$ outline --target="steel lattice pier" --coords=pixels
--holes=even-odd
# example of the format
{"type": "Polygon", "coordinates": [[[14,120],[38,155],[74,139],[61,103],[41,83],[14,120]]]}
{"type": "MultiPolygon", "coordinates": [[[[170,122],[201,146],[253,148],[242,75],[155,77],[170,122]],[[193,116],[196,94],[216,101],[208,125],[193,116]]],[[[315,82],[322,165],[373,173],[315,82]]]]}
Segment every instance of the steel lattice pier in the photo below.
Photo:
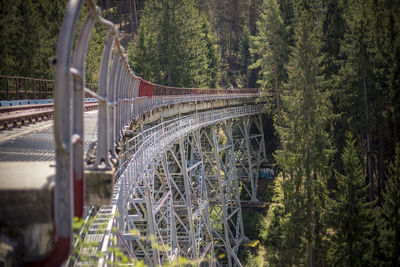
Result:
{"type": "MultiPolygon", "coordinates": [[[[241,199],[256,201],[257,181],[259,166],[266,159],[261,117],[262,105],[255,105],[198,113],[160,124],[141,133],[125,143],[118,173],[119,179],[114,192],[114,205],[107,208],[114,211],[107,215],[109,228],[116,227],[117,231],[104,232],[99,247],[106,255],[104,260],[113,258],[112,252],[107,254],[107,247],[117,245],[129,256],[142,260],[151,266],[172,261],[182,256],[191,259],[195,259],[205,266],[241,266],[237,255],[240,244],[245,240],[240,203],[241,199]],[[111,243],[112,236],[117,237],[117,243],[111,243]]],[[[95,220],[101,220],[101,212],[95,220]]],[[[89,234],[88,239],[95,238],[89,234]]]]}

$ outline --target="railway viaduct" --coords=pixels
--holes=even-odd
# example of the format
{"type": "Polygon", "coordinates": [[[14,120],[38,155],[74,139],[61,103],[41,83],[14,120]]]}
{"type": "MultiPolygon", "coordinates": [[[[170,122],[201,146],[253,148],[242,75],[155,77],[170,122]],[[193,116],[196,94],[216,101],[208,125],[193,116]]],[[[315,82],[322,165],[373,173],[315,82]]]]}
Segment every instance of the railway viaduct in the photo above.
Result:
{"type": "MultiPolygon", "coordinates": [[[[55,71],[54,91],[54,103],[40,104],[25,100],[16,107],[1,107],[0,120],[3,130],[0,134],[0,220],[4,229],[15,234],[13,239],[11,234],[3,235],[8,250],[3,248],[3,253],[16,263],[40,266],[55,266],[63,264],[81,266],[93,265],[104,266],[117,262],[141,260],[150,267],[185,259],[195,262],[195,266],[242,266],[237,256],[240,245],[246,240],[241,209],[243,203],[258,204],[257,191],[260,167],[267,162],[265,130],[265,105],[258,100],[259,92],[255,89],[208,89],[167,87],[150,83],[135,75],[130,68],[123,50],[118,41],[118,30],[112,23],[102,18],[98,9],[91,0],[85,1],[90,11],[74,44],[74,35],[83,1],[69,1],[61,30],[54,64],[55,71]],[[109,29],[103,53],[98,89],[94,91],[84,83],[84,64],[91,31],[96,22],[109,29]],[[8,132],[7,128],[39,120],[46,115],[50,120],[18,128],[8,132]],[[73,222],[79,219],[80,225],[74,236],[73,222]]],[[[21,84],[22,77],[6,78],[7,83],[13,79],[21,84]]],[[[25,80],[25,99],[28,94],[25,80]]]]}

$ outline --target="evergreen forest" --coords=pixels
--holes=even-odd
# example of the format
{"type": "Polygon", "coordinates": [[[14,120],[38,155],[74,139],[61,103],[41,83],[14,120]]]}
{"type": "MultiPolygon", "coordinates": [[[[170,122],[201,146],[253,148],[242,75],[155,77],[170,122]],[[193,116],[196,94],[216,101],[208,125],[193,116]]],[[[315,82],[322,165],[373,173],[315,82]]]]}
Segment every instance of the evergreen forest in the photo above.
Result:
{"type": "MultiPolygon", "coordinates": [[[[118,25],[129,62],[135,73],[148,81],[169,86],[215,88],[261,88],[260,97],[268,104],[268,116],[273,123],[273,137],[266,141],[271,148],[270,161],[276,163],[274,180],[266,184],[262,200],[267,203],[265,208],[243,209],[246,236],[250,238],[251,244],[243,247],[239,255],[244,266],[400,266],[400,1],[395,0],[99,0],[97,4],[101,7],[104,16],[118,25]]],[[[66,1],[56,0],[0,0],[0,74],[52,79],[53,71],[48,62],[54,54],[66,1]]],[[[99,27],[93,32],[87,62],[86,82],[97,82],[101,51],[106,33],[99,27]]]]}

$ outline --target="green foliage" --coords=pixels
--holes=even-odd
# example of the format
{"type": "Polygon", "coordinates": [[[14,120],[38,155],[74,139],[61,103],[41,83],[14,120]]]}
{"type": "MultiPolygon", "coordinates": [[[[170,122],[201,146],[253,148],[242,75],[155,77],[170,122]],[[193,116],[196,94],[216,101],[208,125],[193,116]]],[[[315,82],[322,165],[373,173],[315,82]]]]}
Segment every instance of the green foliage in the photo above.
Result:
{"type": "Polygon", "coordinates": [[[133,70],[145,79],[161,84],[166,85],[185,87],[215,87],[218,81],[219,61],[218,47],[215,37],[211,34],[209,24],[204,14],[200,13],[195,7],[195,2],[191,0],[183,1],[150,1],[146,2],[138,34],[135,42],[131,44],[128,50],[128,54],[133,70]]]}
{"type": "Polygon", "coordinates": [[[4,0],[0,2],[0,73],[4,75],[10,75],[43,78],[52,78],[53,70],[48,63],[50,58],[55,55],[55,51],[57,43],[58,35],[62,20],[66,2],[58,0],[54,1],[34,1],[30,0],[24,1],[19,0],[15,1],[4,0]]]}
{"type": "Polygon", "coordinates": [[[96,25],[93,30],[92,33],[86,57],[85,76],[85,82],[89,83],[98,84],[99,82],[100,68],[103,50],[105,42],[106,35],[107,33],[105,28],[100,25],[96,25]]]}
{"type": "Polygon", "coordinates": [[[248,251],[244,262],[243,265],[245,267],[249,267],[262,266],[261,264],[262,260],[260,255],[254,255],[250,252],[248,251]]]}
{"type": "Polygon", "coordinates": [[[383,213],[384,223],[381,235],[383,241],[382,246],[384,249],[386,261],[387,265],[400,266],[400,190],[400,146],[399,142],[396,146],[396,152],[393,160],[390,164],[388,172],[388,180],[386,184],[386,191],[384,194],[384,201],[382,213],[383,213]]]}
{"type": "Polygon", "coordinates": [[[264,224],[265,226],[264,216],[262,215],[258,212],[251,209],[243,209],[242,211],[243,223],[246,227],[245,228],[245,236],[246,236],[251,240],[259,239],[259,236],[262,232],[265,227],[264,224]]]}
{"type": "MultiPolygon", "coordinates": [[[[264,8],[257,23],[258,29],[258,34],[253,38],[252,45],[250,50],[254,58],[258,58],[250,67],[254,69],[259,69],[259,79],[257,82],[263,90],[261,95],[268,103],[268,110],[273,111],[280,109],[279,104],[280,98],[280,89],[283,82],[286,81],[287,75],[284,66],[288,60],[288,45],[285,38],[286,34],[286,29],[283,20],[280,15],[279,5],[277,0],[264,0],[264,8]],[[272,92],[275,92],[275,99],[271,99],[268,95],[272,92]]],[[[280,125],[280,117],[278,117],[278,125],[280,125]]],[[[280,110],[275,113],[279,116],[280,110]]]]}
{"type": "MultiPolygon", "coordinates": [[[[82,261],[89,266],[97,265],[100,258],[104,258],[106,255],[98,249],[100,244],[97,242],[87,242],[84,238],[93,222],[95,218],[91,218],[87,223],[84,219],[75,218],[73,223],[74,237],[74,247],[68,262],[68,267],[76,258],[82,261]],[[80,235],[77,235],[79,231],[80,235]]],[[[128,265],[136,267],[145,267],[147,266],[143,261],[130,258],[123,252],[121,250],[117,243],[116,234],[117,228],[112,228],[111,241],[112,246],[108,247],[107,253],[113,254],[113,260],[106,260],[107,264],[114,266],[124,266],[128,265]]],[[[139,231],[131,230],[131,234],[134,235],[144,243],[151,244],[151,247],[159,251],[168,251],[172,250],[168,246],[159,244],[154,236],[142,236],[139,231]]],[[[198,259],[188,259],[184,257],[179,257],[172,262],[168,262],[162,265],[157,265],[160,267],[191,266],[198,266],[202,261],[198,259]]],[[[105,229],[107,229],[109,216],[101,225],[95,226],[99,234],[104,233],[105,229]]],[[[209,260],[208,256],[206,255],[204,260],[209,260]]]]}
{"type": "MultiPolygon", "coordinates": [[[[67,2],[59,0],[53,1],[48,0],[42,1],[34,1],[30,0],[26,1],[12,1],[4,0],[0,4],[0,73],[4,75],[24,76],[28,77],[52,79],[54,69],[50,66],[49,61],[55,54],[60,29],[67,2]]],[[[92,33],[86,60],[86,82],[93,83],[98,83],[101,58],[106,32],[104,27],[96,25],[92,33]]],[[[82,25],[88,13],[88,8],[83,8],[79,25],[82,25]]]]}
{"type": "Polygon", "coordinates": [[[295,44],[292,48],[287,67],[288,75],[288,80],[282,92],[282,126],[278,131],[282,139],[283,149],[276,152],[276,161],[291,178],[283,182],[285,199],[284,203],[287,222],[285,235],[288,247],[285,251],[292,251],[290,264],[296,264],[321,265],[325,257],[323,249],[322,235],[324,231],[321,215],[325,200],[325,182],[329,174],[328,167],[332,152],[331,142],[326,129],[329,124],[330,116],[330,102],[327,93],[323,91],[324,82],[322,78],[321,59],[320,52],[321,44],[319,38],[321,30],[319,22],[318,4],[310,5],[306,2],[298,3],[297,12],[297,19],[294,29],[294,40],[295,44]]]}
{"type": "Polygon", "coordinates": [[[336,172],[337,185],[336,198],[330,201],[329,211],[332,227],[330,231],[330,248],[328,258],[332,265],[337,266],[366,266],[371,259],[368,258],[368,252],[371,248],[372,243],[368,240],[371,238],[372,215],[371,210],[371,203],[366,203],[367,187],[365,184],[366,177],[355,146],[355,141],[351,135],[348,135],[345,148],[342,155],[343,167],[344,169],[343,174],[336,172]]]}

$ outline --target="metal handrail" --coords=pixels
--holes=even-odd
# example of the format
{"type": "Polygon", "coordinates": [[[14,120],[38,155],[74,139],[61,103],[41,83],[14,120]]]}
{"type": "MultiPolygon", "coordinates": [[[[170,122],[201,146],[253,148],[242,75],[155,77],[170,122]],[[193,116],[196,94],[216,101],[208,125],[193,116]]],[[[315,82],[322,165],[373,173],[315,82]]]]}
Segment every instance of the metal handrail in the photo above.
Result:
{"type": "MultiPolygon", "coordinates": [[[[107,170],[112,168],[110,157],[115,146],[122,136],[124,128],[140,115],[155,107],[185,102],[203,100],[254,97],[258,95],[258,89],[204,89],[167,87],[150,83],[134,74],[130,68],[122,47],[118,40],[118,29],[113,23],[102,18],[100,10],[95,4],[95,0],[86,0],[89,12],[75,44],[75,33],[84,0],[70,0],[67,6],[59,37],[55,60],[54,103],[54,132],[56,148],[55,221],[55,245],[52,253],[43,261],[36,263],[40,265],[60,265],[65,259],[69,252],[72,233],[72,216],[82,217],[85,195],[84,194],[83,115],[83,98],[85,92],[89,92],[99,100],[98,117],[99,122],[96,158],[95,164],[91,167],[100,170],[107,170]],[[94,93],[84,88],[85,62],[90,36],[96,22],[108,28],[108,32],[102,57],[98,92],[94,93]]],[[[177,127],[169,126],[168,131],[175,133],[177,127]]],[[[143,146],[151,146],[144,141],[143,146]]]]}
{"type": "MultiPolygon", "coordinates": [[[[0,101],[25,100],[49,99],[53,98],[54,80],[50,79],[45,79],[26,77],[14,76],[0,75],[0,101]]],[[[85,83],[85,87],[97,91],[97,84],[85,83]]]]}
{"type": "MultiPolygon", "coordinates": [[[[118,224],[123,226],[124,230],[129,228],[125,225],[129,223],[129,216],[126,212],[129,208],[132,199],[126,199],[122,202],[122,198],[127,198],[134,197],[134,192],[140,191],[143,187],[148,188],[152,188],[152,179],[147,175],[153,172],[163,152],[167,147],[176,142],[179,138],[188,134],[188,133],[207,126],[231,119],[258,114],[262,112],[264,105],[260,104],[253,105],[221,109],[219,112],[211,111],[203,112],[185,116],[170,120],[148,129],[126,141],[125,150],[121,156],[116,176],[117,182],[117,190],[115,194],[119,197],[112,206],[119,212],[118,224]]],[[[106,248],[112,244],[109,242],[110,238],[104,238],[101,247],[106,248]]],[[[115,216],[109,219],[109,225],[115,223],[115,216]]]]}

